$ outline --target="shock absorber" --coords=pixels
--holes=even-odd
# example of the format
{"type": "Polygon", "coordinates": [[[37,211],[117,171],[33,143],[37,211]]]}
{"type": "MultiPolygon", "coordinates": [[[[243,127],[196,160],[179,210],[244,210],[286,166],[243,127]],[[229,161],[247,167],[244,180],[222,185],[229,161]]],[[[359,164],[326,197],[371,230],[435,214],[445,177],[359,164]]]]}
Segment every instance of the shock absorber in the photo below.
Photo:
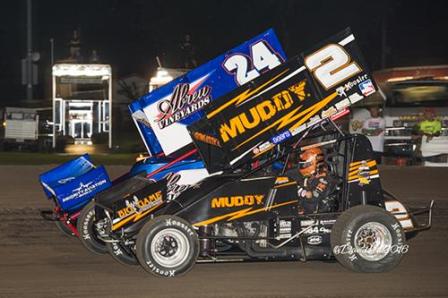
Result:
{"type": "Polygon", "coordinates": [[[211,240],[208,238],[211,234],[212,229],[211,226],[207,225],[199,227],[198,233],[200,240],[199,239],[200,249],[200,256],[205,257],[209,256],[211,252],[211,240]]]}

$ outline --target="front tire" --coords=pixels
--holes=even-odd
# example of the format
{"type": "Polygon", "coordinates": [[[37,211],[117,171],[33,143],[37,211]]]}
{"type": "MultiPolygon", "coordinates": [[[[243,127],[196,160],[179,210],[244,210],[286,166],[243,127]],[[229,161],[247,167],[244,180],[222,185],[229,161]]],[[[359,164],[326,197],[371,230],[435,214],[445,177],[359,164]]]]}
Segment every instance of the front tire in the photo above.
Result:
{"type": "Polygon", "coordinates": [[[97,234],[94,228],[94,224],[96,220],[95,215],[95,205],[93,201],[92,201],[83,208],[78,219],[77,227],[79,234],[79,238],[84,247],[90,251],[96,254],[107,254],[107,249],[106,245],[103,241],[99,239],[97,234]]]}
{"type": "Polygon", "coordinates": [[[173,216],[159,216],[145,224],[139,233],[137,238],[136,249],[137,258],[142,267],[148,272],[160,277],[172,277],[182,275],[192,269],[197,259],[199,252],[199,242],[197,233],[189,223],[179,217],[173,216]]]}
{"type": "Polygon", "coordinates": [[[133,249],[130,247],[126,246],[120,242],[113,242],[109,243],[106,243],[106,246],[109,253],[112,257],[112,258],[121,264],[126,265],[138,265],[139,263],[136,256],[135,256],[134,252],[130,251],[133,249]]]}
{"type": "Polygon", "coordinates": [[[403,230],[397,219],[388,212],[381,208],[373,206],[362,205],[351,208],[344,212],[337,220],[332,229],[331,236],[331,243],[333,252],[337,260],[345,267],[353,271],[360,272],[386,272],[391,270],[397,266],[406,252],[408,248],[403,230]]]}

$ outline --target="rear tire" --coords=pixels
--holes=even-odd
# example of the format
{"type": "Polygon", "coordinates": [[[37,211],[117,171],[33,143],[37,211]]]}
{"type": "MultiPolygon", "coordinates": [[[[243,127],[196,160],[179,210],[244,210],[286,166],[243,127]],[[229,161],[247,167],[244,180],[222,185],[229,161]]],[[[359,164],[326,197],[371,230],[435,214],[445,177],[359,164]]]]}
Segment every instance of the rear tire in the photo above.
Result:
{"type": "Polygon", "coordinates": [[[96,254],[104,254],[108,253],[106,245],[103,241],[99,239],[96,232],[94,228],[95,216],[94,202],[92,201],[83,208],[78,219],[77,227],[79,234],[79,238],[82,244],[90,251],[96,254]]]}
{"type": "Polygon", "coordinates": [[[109,243],[106,243],[106,246],[109,253],[112,257],[112,258],[121,264],[126,265],[130,265],[134,266],[139,264],[138,260],[134,253],[131,251],[132,247],[124,247],[124,245],[120,242],[113,242],[109,243]]]}
{"type": "Polygon", "coordinates": [[[331,243],[333,252],[337,260],[345,267],[353,271],[360,272],[386,272],[391,270],[397,266],[408,249],[402,227],[395,217],[388,212],[381,208],[373,206],[362,205],[351,208],[340,215],[332,229],[331,236],[331,243]]]}
{"type": "Polygon", "coordinates": [[[199,242],[197,233],[189,223],[179,217],[173,216],[159,216],[145,224],[138,235],[136,246],[136,252],[138,260],[141,265],[146,271],[159,277],[172,277],[182,275],[188,272],[195,265],[199,252],[199,242]]]}
{"type": "Polygon", "coordinates": [[[55,220],[55,224],[59,231],[66,236],[72,237],[76,236],[75,235],[69,227],[63,222],[59,220],[55,220]]]}

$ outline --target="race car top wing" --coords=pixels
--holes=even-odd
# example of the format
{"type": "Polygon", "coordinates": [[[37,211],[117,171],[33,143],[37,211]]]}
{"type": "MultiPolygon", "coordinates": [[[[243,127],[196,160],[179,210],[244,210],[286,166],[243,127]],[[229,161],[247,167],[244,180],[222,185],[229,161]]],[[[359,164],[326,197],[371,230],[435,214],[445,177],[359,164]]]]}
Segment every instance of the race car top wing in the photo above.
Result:
{"type": "Polygon", "coordinates": [[[243,86],[216,100],[204,109],[205,115],[198,121],[188,126],[190,134],[209,171],[213,172],[234,168],[257,158],[285,140],[298,136],[308,128],[329,117],[335,118],[347,114],[350,105],[374,93],[377,89],[365,65],[350,29],[346,29],[314,48],[301,54],[243,86]]]}
{"type": "Polygon", "coordinates": [[[221,55],[216,58],[136,100],[129,107],[133,119],[150,154],[156,155],[162,153],[166,155],[175,155],[189,146],[194,147],[186,126],[203,117],[202,109],[215,99],[233,90],[237,87],[257,77],[261,74],[278,66],[286,60],[286,56],[273,30],[270,29],[221,55]]]}

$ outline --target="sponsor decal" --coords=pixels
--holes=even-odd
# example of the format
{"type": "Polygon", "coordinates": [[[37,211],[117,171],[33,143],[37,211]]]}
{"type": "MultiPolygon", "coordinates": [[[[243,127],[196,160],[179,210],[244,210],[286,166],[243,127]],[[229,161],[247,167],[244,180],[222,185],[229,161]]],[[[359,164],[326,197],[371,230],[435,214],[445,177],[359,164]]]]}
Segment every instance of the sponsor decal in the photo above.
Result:
{"type": "Polygon", "coordinates": [[[170,125],[179,121],[198,111],[211,102],[211,93],[212,89],[210,86],[206,85],[200,88],[199,87],[207,78],[210,74],[207,74],[191,84],[183,83],[176,85],[171,95],[168,99],[162,100],[158,103],[157,108],[159,112],[156,122],[160,129],[163,129],[170,125]]]}
{"type": "Polygon", "coordinates": [[[301,221],[301,225],[302,227],[306,227],[315,224],[328,225],[332,225],[337,221],[333,219],[328,219],[330,220],[303,220],[301,221]]]}
{"type": "Polygon", "coordinates": [[[196,140],[218,147],[221,147],[221,145],[218,139],[212,136],[199,132],[194,132],[193,134],[193,138],[196,140]]]}
{"type": "Polygon", "coordinates": [[[230,208],[235,207],[248,206],[259,205],[263,203],[263,201],[264,195],[246,195],[242,196],[219,197],[217,197],[212,199],[211,202],[211,208],[230,208]]]}
{"type": "Polygon", "coordinates": [[[364,96],[367,96],[376,92],[375,88],[371,80],[369,79],[359,84],[359,88],[361,92],[364,96]]]}
{"type": "Polygon", "coordinates": [[[365,185],[370,183],[370,176],[369,171],[370,173],[370,167],[368,166],[366,161],[362,161],[358,171],[359,179],[359,184],[361,185],[365,185]]]}
{"type": "Polygon", "coordinates": [[[167,201],[173,200],[175,198],[181,193],[191,187],[191,185],[187,184],[180,184],[178,183],[181,178],[181,174],[172,172],[167,174],[164,178],[168,179],[167,180],[167,201]]]}
{"type": "Polygon", "coordinates": [[[305,128],[313,125],[317,123],[323,119],[318,115],[316,115],[321,109],[329,103],[336,97],[337,93],[333,93],[328,96],[315,104],[301,111],[302,106],[298,106],[298,107],[289,111],[285,115],[281,115],[278,119],[274,120],[272,124],[268,125],[258,132],[256,132],[250,137],[246,139],[234,148],[236,149],[251,141],[271,129],[279,130],[283,127],[293,125],[288,129],[293,136],[304,130],[305,128]],[[314,119],[308,122],[306,122],[310,119],[314,119]]]}
{"type": "Polygon", "coordinates": [[[405,207],[398,201],[395,200],[391,201],[385,201],[385,206],[386,210],[390,212],[391,214],[395,216],[400,223],[403,229],[405,230],[414,228],[414,225],[405,207]]]}
{"type": "Polygon", "coordinates": [[[286,140],[292,137],[292,134],[287,130],[288,131],[283,131],[283,132],[271,138],[271,142],[275,144],[277,144],[281,143],[286,140]]]}
{"type": "Polygon", "coordinates": [[[263,207],[265,206],[255,209],[252,207],[241,209],[237,211],[211,218],[200,222],[194,223],[193,227],[198,227],[207,225],[215,223],[221,221],[225,220],[229,221],[244,217],[262,212],[266,212],[280,207],[293,204],[297,204],[297,200],[293,200],[289,201],[273,205],[272,204],[269,208],[263,207]]]}
{"type": "Polygon", "coordinates": [[[350,91],[353,87],[357,86],[362,82],[366,80],[367,80],[368,76],[369,75],[365,74],[361,76],[359,76],[354,80],[347,83],[337,88],[336,91],[340,97],[346,97],[346,92],[350,91]]]}
{"type": "Polygon", "coordinates": [[[309,235],[322,233],[320,234],[327,234],[331,233],[331,229],[327,228],[323,226],[317,227],[319,226],[317,226],[305,231],[304,234],[309,235]]]}
{"type": "Polygon", "coordinates": [[[59,184],[65,184],[75,179],[75,177],[66,177],[68,178],[64,178],[57,181],[59,184]]]}
{"type": "Polygon", "coordinates": [[[352,105],[353,104],[354,104],[359,101],[365,98],[361,95],[356,92],[354,93],[348,97],[348,98],[352,105]]]}
{"type": "Polygon", "coordinates": [[[350,183],[354,182],[358,182],[358,186],[362,186],[370,184],[371,180],[379,177],[379,173],[377,167],[376,160],[363,160],[350,163],[348,181],[350,183]]]}
{"type": "Polygon", "coordinates": [[[332,106],[327,109],[323,111],[322,110],[321,116],[322,118],[326,118],[330,117],[334,115],[338,112],[336,108],[332,106]]]}
{"type": "Polygon", "coordinates": [[[310,245],[320,245],[322,242],[322,236],[318,235],[312,235],[307,238],[307,243],[310,245]]]}
{"type": "Polygon", "coordinates": [[[89,194],[93,191],[98,187],[102,185],[107,183],[107,181],[108,180],[104,179],[97,182],[92,181],[85,184],[81,182],[78,188],[74,189],[73,188],[72,194],[62,199],[62,202],[65,202],[71,200],[80,198],[85,196],[89,194]]]}
{"type": "Polygon", "coordinates": [[[274,237],[278,240],[283,239],[287,239],[291,238],[292,235],[291,234],[292,222],[290,221],[284,220],[280,220],[278,226],[278,228],[276,229],[278,233],[278,237],[274,237]]]}
{"type": "Polygon", "coordinates": [[[307,81],[303,80],[289,87],[288,90],[293,93],[298,97],[301,102],[307,97],[308,97],[312,96],[308,93],[307,95],[305,88],[306,84],[306,82],[307,81]]]}
{"type": "Polygon", "coordinates": [[[140,200],[137,196],[133,196],[132,200],[125,200],[126,207],[121,208],[117,213],[118,217],[113,220],[112,231],[114,231],[121,227],[130,222],[136,222],[143,218],[152,211],[162,205],[163,201],[163,195],[161,190],[156,192],[148,195],[141,199],[140,200]]]}
{"type": "MultiPolygon", "coordinates": [[[[182,184],[178,182],[183,178],[181,174],[177,172],[168,172],[162,179],[167,179],[167,196],[166,201],[170,201],[174,199],[183,192],[187,190],[189,188],[193,186],[194,185],[188,184],[182,184]]],[[[158,181],[154,179],[150,180],[154,182],[154,183],[158,181]]]]}
{"type": "Polygon", "coordinates": [[[281,187],[293,186],[291,185],[297,186],[297,182],[294,180],[290,179],[287,177],[277,177],[274,185],[274,189],[283,188],[281,187]]]}
{"type": "Polygon", "coordinates": [[[290,181],[288,177],[277,177],[275,183],[277,185],[288,183],[290,181]]]}
{"type": "Polygon", "coordinates": [[[344,99],[339,102],[335,104],[335,106],[339,112],[340,111],[343,110],[350,106],[350,102],[348,98],[346,98],[344,99]]]}
{"type": "Polygon", "coordinates": [[[162,191],[158,191],[143,198],[139,199],[134,195],[132,201],[126,200],[126,207],[120,209],[117,213],[120,218],[126,217],[134,213],[141,213],[153,207],[160,205],[162,202],[162,191]]]}
{"type": "Polygon", "coordinates": [[[274,146],[274,144],[270,142],[265,142],[252,150],[255,155],[254,157],[267,151],[273,148],[274,146]]]}
{"type": "Polygon", "coordinates": [[[251,130],[258,127],[262,123],[271,119],[278,113],[282,111],[287,110],[293,105],[293,100],[289,92],[284,90],[275,95],[270,99],[261,102],[247,111],[248,112],[243,112],[232,118],[226,123],[221,124],[219,130],[220,136],[224,143],[228,142],[231,139],[233,139],[240,135],[244,134],[247,130],[251,130]]]}

